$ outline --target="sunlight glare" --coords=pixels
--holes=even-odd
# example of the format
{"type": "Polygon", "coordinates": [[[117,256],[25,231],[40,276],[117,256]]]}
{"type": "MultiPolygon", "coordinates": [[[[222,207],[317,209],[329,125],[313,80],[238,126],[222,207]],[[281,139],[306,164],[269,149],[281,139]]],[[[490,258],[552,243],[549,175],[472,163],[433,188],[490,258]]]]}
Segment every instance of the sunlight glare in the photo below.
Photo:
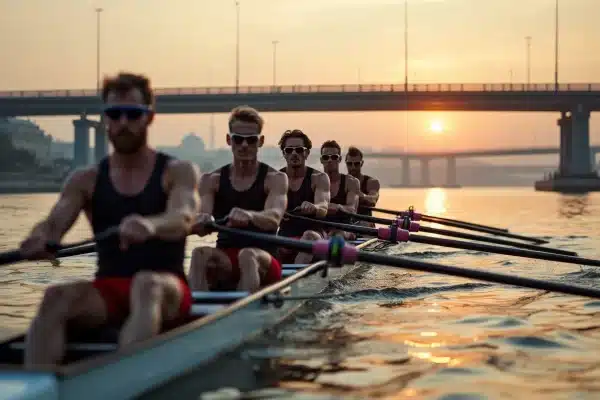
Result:
{"type": "Polygon", "coordinates": [[[446,192],[441,188],[432,188],[427,191],[425,201],[425,208],[427,214],[436,214],[438,215],[443,214],[447,211],[446,207],[447,197],[446,192]]]}
{"type": "Polygon", "coordinates": [[[444,127],[442,122],[439,120],[435,120],[430,123],[430,131],[437,134],[441,133],[444,131],[444,127]]]}

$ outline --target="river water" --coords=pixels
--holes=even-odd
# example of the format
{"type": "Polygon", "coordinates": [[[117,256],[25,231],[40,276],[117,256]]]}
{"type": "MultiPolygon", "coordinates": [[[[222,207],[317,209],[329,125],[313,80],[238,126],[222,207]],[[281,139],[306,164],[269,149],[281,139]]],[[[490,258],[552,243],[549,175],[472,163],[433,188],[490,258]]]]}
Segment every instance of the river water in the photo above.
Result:
{"type": "MultiPolygon", "coordinates": [[[[380,266],[363,266],[335,286],[337,291],[354,293],[349,296],[315,302],[275,333],[245,347],[242,352],[258,357],[271,355],[277,376],[278,393],[274,398],[363,398],[492,399],[527,398],[585,399],[600,398],[600,301],[380,266]]],[[[599,258],[600,194],[576,196],[534,192],[528,188],[495,188],[491,189],[382,189],[379,207],[404,210],[412,204],[417,211],[506,228],[513,232],[544,237],[550,240],[549,246],[576,251],[583,257],[599,258]]],[[[43,263],[25,263],[1,268],[0,277],[0,302],[1,334],[5,336],[25,329],[35,311],[43,290],[48,284],[69,280],[90,278],[94,273],[93,255],[63,259],[59,268],[43,263]]],[[[402,244],[386,249],[388,253],[419,258],[438,263],[598,287],[600,272],[588,267],[417,244],[402,244]]],[[[14,248],[35,222],[46,214],[57,195],[0,195],[0,209],[5,220],[0,226],[0,247],[4,250],[14,248]]],[[[81,217],[65,242],[89,237],[91,232],[81,217]]],[[[188,252],[202,240],[191,237],[188,252]]]]}

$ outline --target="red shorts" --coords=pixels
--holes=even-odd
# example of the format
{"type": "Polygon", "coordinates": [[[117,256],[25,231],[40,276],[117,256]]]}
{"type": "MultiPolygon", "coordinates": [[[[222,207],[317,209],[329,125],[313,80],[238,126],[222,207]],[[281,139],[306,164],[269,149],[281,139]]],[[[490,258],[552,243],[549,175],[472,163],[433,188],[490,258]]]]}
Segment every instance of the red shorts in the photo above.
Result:
{"type": "MultiPolygon", "coordinates": [[[[226,288],[221,288],[222,283],[217,283],[218,289],[235,290],[240,278],[240,269],[238,255],[241,249],[235,248],[218,248],[227,255],[232,265],[232,274],[230,279],[225,286],[233,286],[226,288]]],[[[281,280],[282,274],[282,267],[280,262],[275,257],[271,256],[271,261],[267,274],[261,277],[261,288],[277,282],[281,280]]],[[[207,272],[207,280],[212,284],[216,282],[214,276],[209,269],[207,272]]]]}
{"type": "MultiPolygon", "coordinates": [[[[105,303],[109,321],[117,323],[123,322],[129,314],[130,308],[130,296],[131,284],[134,278],[126,278],[117,277],[113,278],[96,278],[92,284],[100,293],[105,303]]],[[[179,278],[182,295],[179,310],[179,319],[185,320],[189,315],[193,301],[191,291],[185,279],[179,278]]]]}
{"type": "MultiPolygon", "coordinates": [[[[295,258],[299,252],[296,250],[285,247],[279,247],[277,251],[278,258],[281,264],[282,263],[283,264],[294,263],[295,259],[295,258]]],[[[299,239],[302,237],[300,236],[291,236],[287,237],[285,238],[299,239]]]]}

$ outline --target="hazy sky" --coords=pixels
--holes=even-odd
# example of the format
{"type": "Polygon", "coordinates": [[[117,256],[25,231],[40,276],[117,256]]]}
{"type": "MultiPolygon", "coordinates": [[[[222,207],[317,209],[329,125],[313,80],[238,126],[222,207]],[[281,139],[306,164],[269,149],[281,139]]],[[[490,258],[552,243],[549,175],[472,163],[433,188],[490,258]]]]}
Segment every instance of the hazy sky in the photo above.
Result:
{"type": "MultiPolygon", "coordinates": [[[[156,87],[199,86],[232,86],[235,78],[235,4],[230,0],[0,0],[0,40],[2,52],[0,67],[0,90],[20,90],[93,88],[96,84],[96,7],[104,8],[101,18],[101,70],[104,75],[126,70],[148,74],[156,87]]],[[[241,22],[240,85],[259,85],[272,83],[272,40],[278,40],[277,83],[285,84],[400,83],[404,80],[403,0],[240,0],[241,22]]],[[[510,82],[524,82],[526,78],[526,36],[532,36],[531,72],[532,82],[553,82],[554,67],[554,0],[409,0],[409,81],[414,82],[510,82]]],[[[445,113],[415,112],[408,115],[410,149],[429,150],[558,144],[557,113],[445,113]],[[433,120],[440,120],[446,133],[431,134],[429,127],[433,120]]],[[[403,147],[406,142],[404,113],[277,113],[265,114],[267,143],[274,145],[283,129],[303,128],[317,144],[334,137],[344,145],[353,144],[377,147],[403,147]]],[[[560,82],[600,82],[600,24],[600,0],[560,0],[560,82]]],[[[177,144],[184,134],[192,131],[208,137],[208,115],[159,116],[153,129],[152,142],[156,144],[177,144]]],[[[73,129],[69,118],[35,118],[51,135],[72,141],[73,129]]],[[[226,115],[216,115],[217,143],[221,145],[226,130],[226,115]]],[[[600,119],[592,117],[592,142],[600,141],[600,119]]]]}

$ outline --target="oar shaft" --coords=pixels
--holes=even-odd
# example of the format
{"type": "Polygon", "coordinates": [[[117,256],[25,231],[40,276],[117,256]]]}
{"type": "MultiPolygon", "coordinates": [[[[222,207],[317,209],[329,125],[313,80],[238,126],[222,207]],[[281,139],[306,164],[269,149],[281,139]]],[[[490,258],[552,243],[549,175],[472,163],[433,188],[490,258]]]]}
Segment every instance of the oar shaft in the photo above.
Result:
{"type": "Polygon", "coordinates": [[[600,298],[600,290],[597,289],[561,283],[496,273],[480,270],[468,269],[424,262],[411,259],[404,257],[397,257],[371,252],[358,252],[358,260],[381,265],[385,265],[425,272],[437,273],[503,284],[518,286],[547,291],[552,291],[560,293],[596,298],[600,298]]]}
{"type": "MultiPolygon", "coordinates": [[[[471,234],[469,233],[442,229],[424,226],[420,226],[419,230],[423,232],[439,234],[444,236],[459,237],[465,239],[490,243],[492,243],[537,251],[573,256],[577,256],[577,253],[558,249],[550,248],[502,239],[490,237],[471,234]]],[[[396,223],[396,220],[388,219],[357,214],[349,214],[353,217],[362,220],[382,224],[390,225],[396,223]]]]}
{"type": "Polygon", "coordinates": [[[511,241],[497,238],[481,236],[457,231],[436,228],[425,226],[420,226],[420,231],[428,233],[438,234],[446,236],[450,236],[465,239],[484,242],[497,244],[505,246],[509,246],[543,252],[565,255],[572,256],[576,256],[577,253],[560,249],[548,248],[531,244],[511,241]]]}
{"type": "MultiPolygon", "coordinates": [[[[425,221],[430,220],[430,222],[437,222],[456,223],[467,226],[484,228],[491,231],[506,232],[505,233],[510,231],[505,228],[500,228],[469,222],[453,219],[441,217],[433,216],[425,214],[421,214],[422,219],[425,221]]],[[[400,211],[375,207],[371,207],[370,210],[378,212],[393,215],[400,215],[400,211]]]]}
{"type": "Polygon", "coordinates": [[[539,259],[573,264],[595,266],[600,266],[600,260],[590,259],[579,257],[568,256],[537,251],[521,249],[506,247],[494,246],[481,243],[468,242],[444,238],[431,237],[417,234],[410,234],[409,241],[420,243],[430,244],[456,248],[508,255],[535,259],[539,259]]]}

